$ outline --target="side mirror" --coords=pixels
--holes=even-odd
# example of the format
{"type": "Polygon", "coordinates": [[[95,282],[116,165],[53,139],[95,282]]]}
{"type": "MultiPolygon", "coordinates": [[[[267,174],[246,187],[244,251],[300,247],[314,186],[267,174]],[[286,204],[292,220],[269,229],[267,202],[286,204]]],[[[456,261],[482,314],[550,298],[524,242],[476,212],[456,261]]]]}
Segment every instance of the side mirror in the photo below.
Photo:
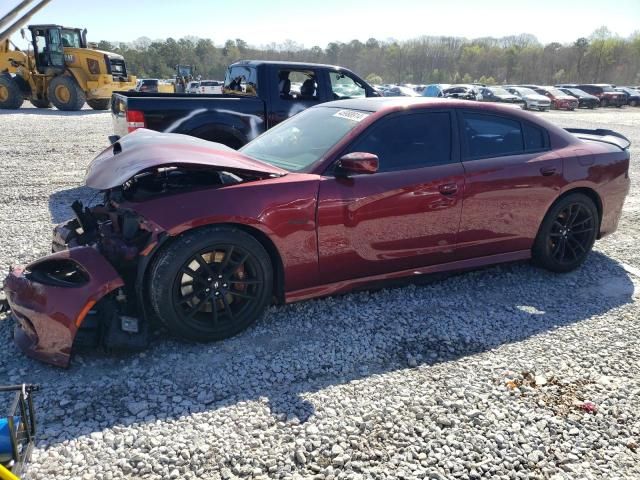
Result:
{"type": "Polygon", "coordinates": [[[354,152],[342,156],[336,163],[337,171],[346,174],[372,174],[378,171],[379,165],[379,160],[376,154],[364,152],[354,152]]]}

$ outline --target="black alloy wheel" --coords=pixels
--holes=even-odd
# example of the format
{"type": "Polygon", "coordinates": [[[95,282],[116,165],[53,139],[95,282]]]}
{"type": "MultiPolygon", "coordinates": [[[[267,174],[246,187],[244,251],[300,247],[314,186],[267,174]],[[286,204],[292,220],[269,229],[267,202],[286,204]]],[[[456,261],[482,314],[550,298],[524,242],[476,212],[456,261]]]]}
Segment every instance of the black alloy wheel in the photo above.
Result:
{"type": "Polygon", "coordinates": [[[559,201],[550,209],[541,226],[533,248],[533,257],[536,262],[545,268],[558,272],[568,272],[578,267],[586,258],[591,250],[596,239],[599,225],[599,218],[597,209],[590,198],[581,194],[570,194],[559,201]]]}
{"type": "Polygon", "coordinates": [[[272,269],[269,257],[261,244],[250,235],[241,231],[214,227],[188,234],[177,241],[159,255],[152,269],[150,285],[150,297],[155,310],[160,318],[174,334],[195,341],[209,341],[227,338],[245,329],[258,318],[271,298],[272,290],[272,269]]]}

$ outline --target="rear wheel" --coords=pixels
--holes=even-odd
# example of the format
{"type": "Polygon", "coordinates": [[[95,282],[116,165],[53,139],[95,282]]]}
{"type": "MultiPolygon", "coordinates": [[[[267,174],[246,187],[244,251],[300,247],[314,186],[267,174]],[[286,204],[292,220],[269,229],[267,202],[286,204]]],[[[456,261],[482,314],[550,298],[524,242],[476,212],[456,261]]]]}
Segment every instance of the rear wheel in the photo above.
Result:
{"type": "Polygon", "coordinates": [[[87,104],[94,110],[107,110],[109,107],[110,103],[110,99],[108,98],[106,99],[91,99],[86,101],[87,104]]]}
{"type": "Polygon", "coordinates": [[[52,79],[48,87],[48,97],[57,109],[65,111],[71,111],[80,110],[84,104],[86,99],[84,93],[74,79],[69,76],[62,75],[52,79]]]}
{"type": "Polygon", "coordinates": [[[596,239],[599,222],[598,211],[593,201],[588,197],[579,193],[574,193],[560,199],[550,208],[541,225],[532,250],[532,256],[535,263],[549,270],[556,272],[567,272],[573,270],[583,263],[591,250],[596,239]]]}
{"type": "Polygon", "coordinates": [[[637,106],[638,105],[638,101],[634,99],[635,100],[630,100],[629,105],[633,107],[637,106]]]}
{"type": "Polygon", "coordinates": [[[148,290],[152,306],[160,319],[175,335],[194,341],[210,341],[228,338],[247,328],[258,319],[272,297],[273,273],[270,258],[262,245],[253,237],[244,231],[227,227],[208,227],[183,235],[160,252],[151,269],[148,290]]]}
{"type": "Polygon", "coordinates": [[[51,104],[49,100],[47,99],[42,99],[32,98],[31,97],[30,102],[34,107],[39,108],[50,108],[51,104]]]}
{"type": "Polygon", "coordinates": [[[20,108],[23,102],[23,97],[22,92],[14,79],[7,75],[0,75],[0,109],[16,109],[20,108]]]}

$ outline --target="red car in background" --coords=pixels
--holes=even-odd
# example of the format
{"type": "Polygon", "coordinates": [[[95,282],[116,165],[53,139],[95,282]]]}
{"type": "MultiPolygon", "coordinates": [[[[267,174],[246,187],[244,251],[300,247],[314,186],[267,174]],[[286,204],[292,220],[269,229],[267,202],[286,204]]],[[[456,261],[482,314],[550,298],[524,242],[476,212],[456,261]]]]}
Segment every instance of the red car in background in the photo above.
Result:
{"type": "Polygon", "coordinates": [[[586,258],[596,240],[616,230],[629,184],[629,140],[609,130],[565,130],[529,113],[498,104],[428,98],[381,98],[334,101],[310,108],[271,129],[238,151],[193,137],[138,129],[106,149],[90,163],[85,184],[103,191],[103,203],[88,208],[74,202],[76,218],[54,229],[53,254],[12,270],[3,285],[15,323],[15,342],[27,355],[65,367],[77,342],[116,348],[144,345],[150,321],[158,318],[173,334],[196,341],[220,340],[240,332],[257,320],[270,302],[293,302],[347,291],[386,280],[528,259],[551,271],[566,272],[578,267],[586,258]]]}
{"type": "Polygon", "coordinates": [[[600,101],[600,106],[605,107],[610,106],[621,107],[627,103],[625,94],[621,92],[616,92],[612,86],[608,84],[562,84],[561,87],[577,88],[589,94],[596,96],[600,101]]]}
{"type": "Polygon", "coordinates": [[[551,101],[551,109],[558,109],[575,110],[579,105],[579,100],[555,87],[549,86],[533,86],[532,88],[539,94],[547,96],[551,101]]]}

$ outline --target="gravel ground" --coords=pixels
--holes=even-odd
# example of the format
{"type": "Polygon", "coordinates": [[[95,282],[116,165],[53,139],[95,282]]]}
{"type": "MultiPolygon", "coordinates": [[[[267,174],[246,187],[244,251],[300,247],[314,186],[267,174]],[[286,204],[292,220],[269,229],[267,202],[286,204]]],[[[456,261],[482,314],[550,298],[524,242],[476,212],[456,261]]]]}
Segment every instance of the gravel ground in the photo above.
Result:
{"type": "MultiPolygon", "coordinates": [[[[41,433],[28,473],[32,479],[121,479],[316,478],[321,479],[474,478],[640,479],[640,324],[640,253],[638,249],[640,222],[640,109],[542,113],[562,126],[614,128],[632,139],[632,188],[618,232],[600,242],[582,269],[566,275],[553,275],[522,262],[410,285],[272,308],[256,326],[235,338],[217,344],[191,345],[157,335],[145,353],[117,356],[94,352],[76,356],[70,370],[59,370],[28,359],[17,352],[11,341],[12,321],[0,321],[0,383],[34,382],[43,385],[35,400],[41,433]]],[[[24,108],[21,112],[0,114],[2,168],[0,172],[0,266],[31,260],[48,250],[51,226],[70,215],[69,205],[75,197],[90,198],[93,193],[81,185],[86,163],[104,146],[111,130],[109,114],[90,111],[65,113],[24,108]]]]}

